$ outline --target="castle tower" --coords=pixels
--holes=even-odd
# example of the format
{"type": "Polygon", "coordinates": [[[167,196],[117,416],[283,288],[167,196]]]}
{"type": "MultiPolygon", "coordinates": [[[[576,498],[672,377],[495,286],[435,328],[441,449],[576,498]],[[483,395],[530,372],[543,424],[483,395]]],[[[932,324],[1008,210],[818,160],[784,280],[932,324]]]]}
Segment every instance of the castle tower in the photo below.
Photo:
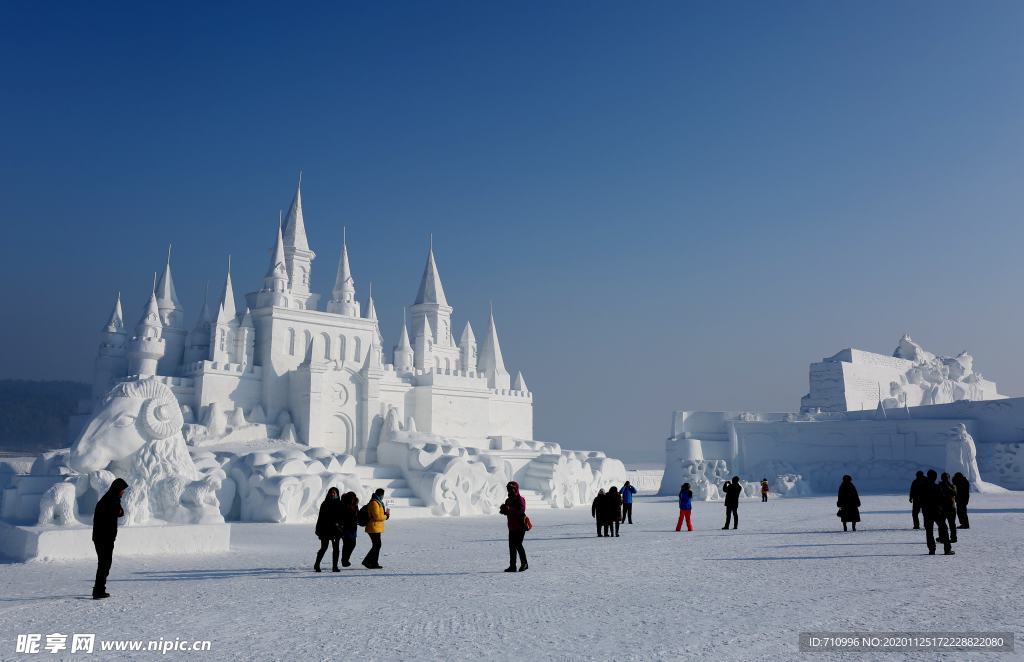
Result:
{"type": "Polygon", "coordinates": [[[318,296],[310,292],[311,264],[316,255],[309,247],[303,217],[301,195],[301,172],[298,185],[286,218],[283,233],[284,251],[290,288],[296,307],[304,309],[315,309],[318,296]]]}
{"type": "Polygon", "coordinates": [[[383,337],[381,333],[375,304],[372,293],[372,281],[369,286],[367,304],[366,314],[365,318],[374,322],[375,332],[375,338],[377,351],[381,353],[381,359],[383,362],[383,337]]]}
{"type": "Polygon", "coordinates": [[[479,362],[479,370],[488,380],[489,387],[493,389],[510,389],[510,376],[505,367],[498,337],[492,309],[489,316],[488,330],[481,348],[479,362]]]}
{"type": "Polygon", "coordinates": [[[284,242],[282,234],[282,226],[279,220],[275,245],[269,267],[264,279],[264,285],[256,297],[256,305],[260,307],[273,306],[284,307],[288,306],[287,293],[289,289],[287,261],[285,255],[284,242]]]}
{"type": "Polygon", "coordinates": [[[347,247],[347,236],[343,230],[343,243],[336,280],[332,293],[332,297],[327,306],[327,311],[333,313],[351,317],[360,317],[360,306],[357,300],[354,282],[351,272],[347,247]]]}
{"type": "Polygon", "coordinates": [[[152,291],[143,315],[135,329],[135,335],[128,346],[129,368],[130,373],[142,376],[152,376],[157,374],[158,361],[165,355],[166,347],[166,341],[161,337],[164,327],[160,315],[156,293],[152,291]]]}
{"type": "Polygon", "coordinates": [[[403,314],[402,329],[398,345],[394,348],[393,357],[393,364],[397,372],[411,372],[414,367],[414,353],[409,338],[406,321],[403,314]]]}
{"type": "Polygon", "coordinates": [[[460,353],[459,360],[460,369],[473,374],[477,369],[477,345],[474,333],[470,323],[467,321],[459,342],[459,349],[460,353]]]}
{"type": "Polygon", "coordinates": [[[453,347],[451,331],[451,316],[453,309],[447,302],[436,264],[431,238],[426,264],[415,302],[410,308],[414,336],[420,336],[427,328],[432,329],[432,341],[440,348],[453,347]]]}
{"type": "Polygon", "coordinates": [[[188,343],[184,357],[185,364],[189,365],[210,359],[210,346],[212,321],[208,303],[208,286],[204,292],[203,303],[195,326],[188,336],[188,343]]]}
{"type": "Polygon", "coordinates": [[[229,257],[228,269],[220,303],[215,321],[211,328],[211,360],[218,363],[234,363],[236,354],[235,341],[238,324],[236,308],[231,278],[229,257]]]}
{"type": "Polygon", "coordinates": [[[176,375],[182,362],[188,333],[185,328],[185,311],[176,294],[171,272],[171,247],[169,246],[164,270],[156,286],[156,296],[160,318],[164,327],[162,335],[166,342],[166,350],[158,365],[158,374],[171,376],[176,375]]]}
{"type": "Polygon", "coordinates": [[[255,336],[255,328],[250,310],[246,308],[238,327],[236,335],[235,352],[236,362],[242,365],[243,371],[247,371],[253,364],[254,358],[255,336]]]}
{"type": "Polygon", "coordinates": [[[98,400],[104,396],[115,381],[126,375],[128,370],[127,349],[127,335],[124,329],[122,302],[118,292],[109,320],[101,332],[101,341],[97,357],[94,366],[94,378],[92,394],[94,400],[98,400]]]}

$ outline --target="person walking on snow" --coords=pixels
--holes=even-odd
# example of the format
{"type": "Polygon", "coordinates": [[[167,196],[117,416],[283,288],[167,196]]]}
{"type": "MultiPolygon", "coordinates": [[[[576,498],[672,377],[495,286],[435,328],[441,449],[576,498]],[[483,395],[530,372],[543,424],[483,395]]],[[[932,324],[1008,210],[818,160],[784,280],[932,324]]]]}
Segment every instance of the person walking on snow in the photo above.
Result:
{"type": "Polygon", "coordinates": [[[726,516],[725,525],[721,529],[728,530],[730,518],[733,520],[733,529],[738,529],[738,507],[740,495],[743,490],[738,476],[733,476],[731,482],[725,483],[723,487],[723,491],[725,495],[724,502],[726,510],[726,516]]]}
{"type": "Polygon", "coordinates": [[[956,512],[956,507],[957,491],[955,486],[951,483],[949,474],[944,472],[940,476],[939,490],[941,495],[942,511],[942,515],[946,521],[951,543],[957,543],[956,512]]]}
{"type": "Polygon", "coordinates": [[[956,472],[953,477],[952,483],[956,490],[956,511],[959,522],[958,529],[969,529],[969,520],[967,511],[967,507],[970,497],[970,481],[960,472],[956,472]]]}
{"type": "Polygon", "coordinates": [[[379,556],[382,544],[381,537],[385,527],[385,522],[390,516],[390,512],[385,506],[383,500],[385,492],[383,488],[377,488],[367,506],[367,523],[364,530],[371,539],[371,548],[361,563],[369,569],[380,569],[384,568],[379,563],[379,556]]]}
{"type": "Polygon", "coordinates": [[[938,475],[935,470],[929,470],[927,474],[927,481],[923,488],[923,505],[922,510],[924,517],[924,525],[926,533],[926,542],[930,555],[934,555],[936,550],[936,539],[934,535],[934,527],[938,526],[939,536],[938,540],[943,543],[945,556],[955,554],[951,547],[946,520],[942,512],[942,497],[938,485],[934,483],[938,475]]]}
{"type": "Polygon", "coordinates": [[[321,562],[330,543],[332,547],[332,572],[338,572],[339,548],[339,543],[342,532],[342,505],[339,491],[337,487],[331,487],[320,507],[315,529],[315,534],[319,539],[321,544],[316,556],[314,567],[315,572],[321,572],[321,562]]]}
{"type": "Polygon", "coordinates": [[[119,518],[125,516],[120,499],[128,485],[126,481],[117,477],[111,484],[107,492],[98,501],[94,510],[92,538],[97,555],[98,563],[92,595],[92,599],[102,599],[110,597],[106,590],[106,582],[111,566],[119,518]]]}
{"type": "Polygon", "coordinates": [[[359,499],[355,492],[350,491],[341,496],[342,507],[341,520],[341,537],[342,541],[341,564],[345,568],[351,566],[351,556],[357,544],[359,499]]]}
{"type": "Polygon", "coordinates": [[[839,509],[839,515],[843,524],[843,530],[848,532],[847,523],[851,524],[854,532],[856,531],[856,523],[860,521],[859,508],[861,504],[857,490],[850,475],[844,475],[837,494],[837,505],[839,509]]]}
{"type": "Polygon", "coordinates": [[[916,476],[910,487],[909,500],[912,504],[912,509],[913,529],[920,529],[919,514],[922,509],[927,488],[928,482],[923,471],[917,471],[916,476]]]}
{"type": "Polygon", "coordinates": [[[630,481],[625,481],[625,482],[621,490],[622,500],[622,509],[621,522],[626,523],[628,517],[628,524],[632,524],[632,517],[633,497],[637,491],[635,487],[631,485],[630,481]]]}
{"type": "Polygon", "coordinates": [[[592,517],[596,520],[597,534],[598,537],[603,537],[603,521],[602,517],[603,513],[603,504],[605,496],[605,491],[602,487],[592,502],[592,517]]]}
{"type": "Polygon", "coordinates": [[[506,516],[509,537],[508,541],[510,558],[510,565],[504,572],[516,572],[516,558],[518,553],[520,563],[519,572],[526,571],[528,567],[527,559],[523,543],[526,531],[526,503],[519,491],[519,485],[516,481],[512,481],[507,484],[508,497],[499,510],[500,514],[506,516]]]}
{"type": "Polygon", "coordinates": [[[693,530],[691,518],[693,493],[690,487],[690,483],[684,483],[681,487],[679,494],[679,515],[675,531],[680,532],[682,525],[685,519],[688,532],[693,530]]]}
{"type": "Polygon", "coordinates": [[[769,484],[767,478],[763,478],[760,484],[762,502],[768,502],[769,484]]]}
{"type": "Polygon", "coordinates": [[[620,520],[622,505],[621,497],[616,486],[612,486],[603,498],[603,505],[599,507],[603,509],[604,531],[605,537],[618,537],[620,520]]]}

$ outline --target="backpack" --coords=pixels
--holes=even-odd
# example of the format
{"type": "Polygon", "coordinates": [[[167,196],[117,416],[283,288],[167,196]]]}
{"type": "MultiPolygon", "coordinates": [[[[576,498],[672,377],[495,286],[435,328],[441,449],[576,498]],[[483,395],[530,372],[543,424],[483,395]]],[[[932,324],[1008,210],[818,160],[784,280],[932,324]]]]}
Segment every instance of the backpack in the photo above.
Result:
{"type": "Polygon", "coordinates": [[[368,526],[369,522],[368,503],[360,508],[357,514],[356,522],[358,527],[364,527],[368,526]]]}

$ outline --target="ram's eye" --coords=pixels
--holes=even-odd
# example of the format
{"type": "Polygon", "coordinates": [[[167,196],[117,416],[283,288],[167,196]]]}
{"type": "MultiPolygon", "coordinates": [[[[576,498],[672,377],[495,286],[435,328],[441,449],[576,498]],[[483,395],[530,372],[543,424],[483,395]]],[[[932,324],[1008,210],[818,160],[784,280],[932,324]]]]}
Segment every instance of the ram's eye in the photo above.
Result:
{"type": "Polygon", "coordinates": [[[127,414],[121,414],[114,422],[114,426],[121,428],[131,426],[135,423],[137,417],[127,414]]]}

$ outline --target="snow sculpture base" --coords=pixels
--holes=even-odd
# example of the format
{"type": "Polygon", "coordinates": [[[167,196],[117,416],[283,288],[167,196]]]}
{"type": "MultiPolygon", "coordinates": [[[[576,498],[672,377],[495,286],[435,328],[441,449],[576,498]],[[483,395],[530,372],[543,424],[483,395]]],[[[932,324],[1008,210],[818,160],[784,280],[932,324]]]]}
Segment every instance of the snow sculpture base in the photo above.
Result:
{"type": "MultiPolygon", "coordinates": [[[[192,524],[187,525],[134,526],[119,527],[115,547],[115,556],[135,556],[197,554],[230,551],[230,524],[192,524]]],[[[95,559],[95,550],[91,538],[92,530],[90,526],[61,527],[51,526],[18,526],[0,521],[0,554],[15,561],[43,560],[95,559]]]]}

